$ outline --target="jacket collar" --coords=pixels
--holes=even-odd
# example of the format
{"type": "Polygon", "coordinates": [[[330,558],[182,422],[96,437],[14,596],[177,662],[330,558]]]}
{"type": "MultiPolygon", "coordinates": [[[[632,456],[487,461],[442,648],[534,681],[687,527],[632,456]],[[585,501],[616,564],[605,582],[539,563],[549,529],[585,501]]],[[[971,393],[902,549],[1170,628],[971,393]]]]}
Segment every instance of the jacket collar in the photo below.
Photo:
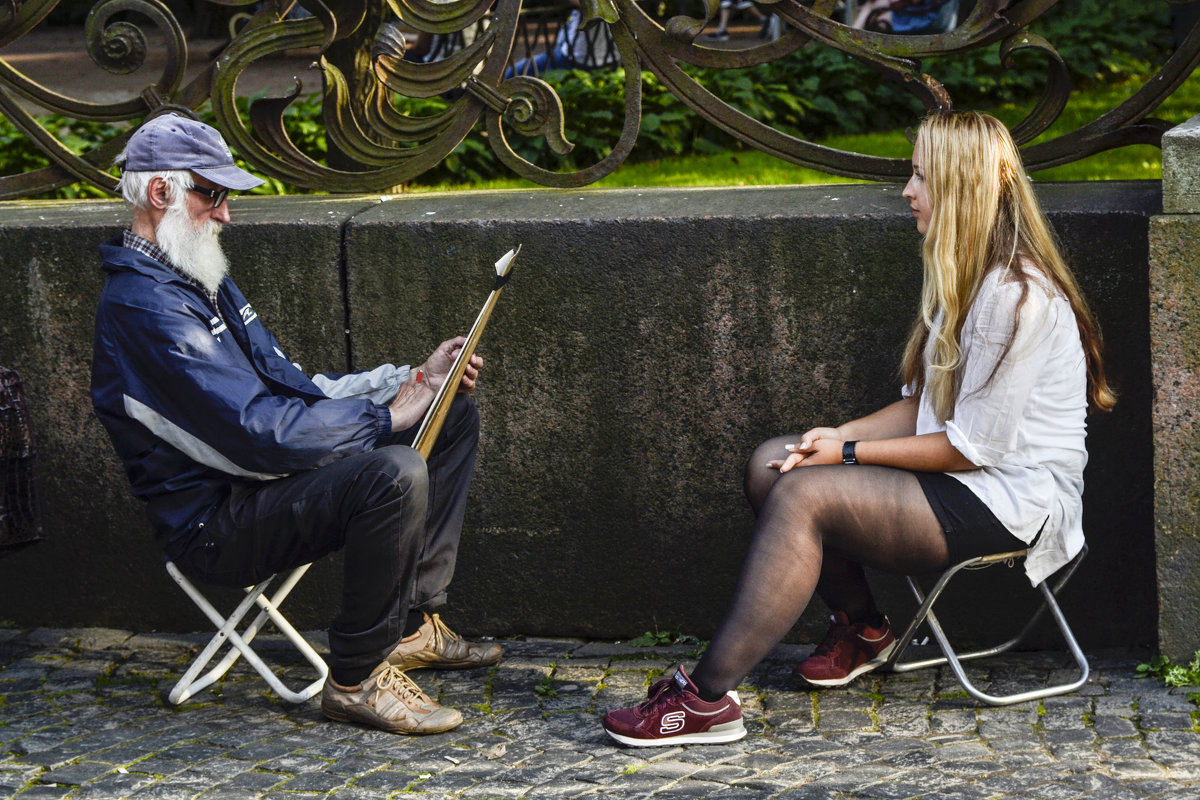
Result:
{"type": "Polygon", "coordinates": [[[100,245],[103,269],[110,274],[128,271],[139,273],[160,283],[176,283],[188,286],[207,296],[205,290],[169,266],[133,249],[123,246],[123,232],[100,245]]]}

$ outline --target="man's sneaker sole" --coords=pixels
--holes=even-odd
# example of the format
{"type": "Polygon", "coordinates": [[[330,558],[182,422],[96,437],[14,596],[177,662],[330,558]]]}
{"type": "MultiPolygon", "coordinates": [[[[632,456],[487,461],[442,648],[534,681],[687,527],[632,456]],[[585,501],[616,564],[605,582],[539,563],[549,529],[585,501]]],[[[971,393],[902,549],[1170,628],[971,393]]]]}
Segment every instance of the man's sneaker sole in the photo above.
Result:
{"type": "Polygon", "coordinates": [[[619,742],[626,745],[636,747],[651,747],[693,743],[702,744],[714,744],[732,742],[742,739],[747,732],[741,720],[716,726],[708,731],[653,739],[633,738],[619,734],[605,728],[606,733],[619,742]]]}
{"type": "Polygon", "coordinates": [[[381,718],[377,714],[329,706],[322,704],[321,709],[324,716],[332,721],[338,722],[355,723],[392,733],[411,735],[426,735],[446,732],[459,726],[462,722],[461,714],[457,720],[423,730],[409,727],[401,723],[391,723],[381,718]]]}
{"type": "Polygon", "coordinates": [[[810,684],[825,687],[841,686],[851,682],[861,675],[874,670],[885,664],[887,660],[898,645],[898,641],[893,641],[873,659],[861,665],[842,678],[815,679],[809,678],[797,671],[797,675],[810,684]]]}

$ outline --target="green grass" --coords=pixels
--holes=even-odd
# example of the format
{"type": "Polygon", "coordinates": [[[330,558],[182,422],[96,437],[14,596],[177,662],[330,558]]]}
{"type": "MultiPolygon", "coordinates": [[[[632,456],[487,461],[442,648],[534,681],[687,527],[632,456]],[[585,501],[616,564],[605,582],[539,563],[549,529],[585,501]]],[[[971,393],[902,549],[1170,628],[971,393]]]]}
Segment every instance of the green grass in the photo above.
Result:
{"type": "MultiPolygon", "coordinates": [[[[1133,145],[1098,154],[1073,163],[1035,173],[1035,179],[1061,181],[1084,180],[1161,179],[1161,150],[1150,145],[1133,145]]],[[[1067,133],[1101,116],[1127,99],[1141,86],[1141,82],[1131,82],[1123,85],[1108,86],[1098,90],[1074,93],[1062,115],[1036,143],[1067,133]]],[[[1151,115],[1179,125],[1200,112],[1200,75],[1193,74],[1151,115]]],[[[1007,122],[1016,122],[1011,109],[1000,108],[995,113],[1007,122]]]]}
{"type": "MultiPolygon", "coordinates": [[[[685,186],[702,187],[814,184],[861,182],[797,166],[757,151],[745,150],[711,155],[695,155],[622,166],[592,186],[607,187],[685,186]]],[[[1044,181],[1161,179],[1161,150],[1149,145],[1134,145],[1103,152],[1063,166],[1035,172],[1033,178],[1044,181]]],[[[1139,81],[1074,92],[1060,118],[1035,142],[1041,142],[1077,129],[1119,105],[1143,84],[1139,81]]],[[[912,149],[902,129],[868,134],[835,136],[819,140],[819,144],[849,151],[887,157],[909,158],[912,149]]],[[[1200,75],[1192,74],[1152,115],[1178,125],[1200,112],[1200,75]]],[[[525,189],[535,186],[531,182],[513,177],[466,185],[446,184],[410,187],[413,192],[458,190],[525,189]]],[[[1029,109],[1010,105],[986,109],[1011,125],[1019,121],[1029,109]]]]}

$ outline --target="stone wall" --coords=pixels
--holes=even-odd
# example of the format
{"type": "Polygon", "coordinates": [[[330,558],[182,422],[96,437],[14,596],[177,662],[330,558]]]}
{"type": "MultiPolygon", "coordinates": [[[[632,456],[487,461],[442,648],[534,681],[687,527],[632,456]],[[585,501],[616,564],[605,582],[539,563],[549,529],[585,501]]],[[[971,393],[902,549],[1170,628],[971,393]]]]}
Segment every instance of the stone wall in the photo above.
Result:
{"type": "MultiPolygon", "coordinates": [[[[919,239],[899,187],[862,185],[713,190],[549,190],[358,198],[239,198],[226,237],[239,284],[294,359],[310,370],[334,371],[421,360],[441,337],[468,329],[491,286],[491,262],[519,242],[523,252],[479,348],[487,363],[478,396],[485,431],[448,618],[463,631],[623,638],[656,627],[710,635],[735,581],[753,521],[739,484],[743,462],[760,439],[865,413],[898,397],[896,366],[920,287],[919,239]]],[[[117,202],[59,204],[0,203],[0,363],[20,370],[34,403],[48,541],[0,561],[4,616],[22,625],[103,625],[193,631],[207,624],[170,583],[88,397],[91,317],[101,282],[94,246],[119,230],[124,211],[117,202]]],[[[1116,412],[1091,422],[1085,520],[1092,552],[1065,595],[1065,607],[1085,646],[1154,644],[1156,612],[1147,276],[1147,226],[1160,207],[1159,183],[1040,185],[1039,193],[1104,327],[1122,400],[1116,412]]],[[[1000,568],[976,577],[955,605],[976,631],[1005,628],[1022,576],[1000,568]]],[[[301,627],[321,627],[336,607],[341,580],[336,559],[316,566],[285,607],[301,627]]],[[[897,577],[876,576],[881,598],[899,619],[912,605],[897,577]]],[[[815,601],[793,635],[801,641],[821,628],[825,611],[815,601]]]]}
{"type": "Polygon", "coordinates": [[[1190,662],[1200,645],[1200,428],[1197,424],[1200,405],[1200,185],[1200,116],[1167,133],[1163,142],[1163,212],[1152,220],[1150,239],[1150,310],[1154,383],[1153,416],[1154,435],[1155,519],[1158,578],[1159,649],[1178,663],[1190,662]]]}

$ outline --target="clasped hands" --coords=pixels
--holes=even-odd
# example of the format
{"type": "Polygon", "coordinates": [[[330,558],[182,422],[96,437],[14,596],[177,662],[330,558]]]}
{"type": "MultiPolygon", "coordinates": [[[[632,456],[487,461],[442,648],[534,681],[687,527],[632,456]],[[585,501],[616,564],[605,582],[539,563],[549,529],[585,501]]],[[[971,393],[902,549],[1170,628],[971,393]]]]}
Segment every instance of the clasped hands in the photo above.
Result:
{"type": "Polygon", "coordinates": [[[796,467],[827,464],[842,464],[842,446],[845,438],[836,428],[826,427],[816,427],[801,435],[799,443],[784,445],[790,453],[786,458],[772,460],[767,463],[768,468],[778,469],[781,473],[785,473],[796,467]]]}
{"type": "MultiPolygon", "coordinates": [[[[466,341],[466,337],[459,336],[442,342],[421,366],[411,371],[409,380],[400,385],[397,394],[389,406],[392,430],[396,432],[408,429],[419,422],[432,402],[435,395],[447,378],[457,356],[466,341]],[[415,379],[419,373],[423,377],[420,382],[415,379]]],[[[471,393],[474,389],[483,363],[482,356],[473,353],[467,361],[458,391],[471,393]]]]}

